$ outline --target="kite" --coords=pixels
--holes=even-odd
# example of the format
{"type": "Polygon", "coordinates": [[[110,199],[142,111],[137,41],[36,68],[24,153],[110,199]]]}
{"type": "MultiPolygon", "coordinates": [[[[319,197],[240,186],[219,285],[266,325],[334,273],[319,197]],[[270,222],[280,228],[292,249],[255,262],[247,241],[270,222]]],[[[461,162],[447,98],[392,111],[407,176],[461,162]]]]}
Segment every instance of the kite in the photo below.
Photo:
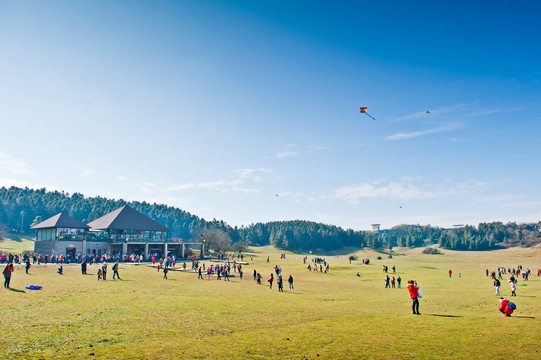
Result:
{"type": "Polygon", "coordinates": [[[375,121],[376,119],[372,116],[366,112],[367,108],[368,107],[360,107],[360,112],[361,114],[365,114],[367,115],[375,121]]]}
{"type": "Polygon", "coordinates": [[[426,111],[427,116],[428,115],[432,113],[430,111],[426,111]]]}

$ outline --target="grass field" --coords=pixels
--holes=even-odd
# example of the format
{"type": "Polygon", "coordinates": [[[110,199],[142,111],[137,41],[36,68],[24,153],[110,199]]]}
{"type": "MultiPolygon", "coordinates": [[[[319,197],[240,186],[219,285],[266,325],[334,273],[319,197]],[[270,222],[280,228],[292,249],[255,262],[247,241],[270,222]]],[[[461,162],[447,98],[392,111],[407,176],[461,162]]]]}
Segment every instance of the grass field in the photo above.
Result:
{"type": "MultiPolygon", "coordinates": [[[[426,255],[416,248],[390,258],[372,251],[360,251],[355,254],[361,258],[370,257],[372,265],[350,265],[346,255],[326,256],[331,273],[309,272],[302,263],[302,256],[288,253],[286,260],[281,260],[276,249],[253,248],[254,260],[244,267],[244,279],[232,278],[230,282],[198,279],[196,273],[168,272],[169,281],[162,279],[163,274],[146,265],[120,265],[121,280],[96,281],[97,264],[89,267],[89,275],[81,275],[79,264],[64,266],[65,275],[57,275],[57,265],[35,265],[26,276],[23,267],[17,267],[12,278],[12,291],[2,288],[0,348],[4,359],[89,359],[270,359],[425,359],[444,358],[467,359],[541,359],[541,280],[535,273],[541,265],[541,250],[517,248],[490,252],[464,252],[444,251],[444,255],[426,255]],[[497,266],[515,267],[520,264],[534,273],[524,287],[520,278],[515,301],[518,307],[512,317],[506,318],[497,310],[498,300],[490,279],[484,275],[485,267],[495,271],[497,266]],[[407,289],[384,289],[382,264],[396,266],[405,286],[408,279],[416,279],[424,293],[420,309],[422,316],[411,315],[411,302],[407,289]],[[281,266],[286,279],[292,273],[296,290],[290,292],[286,282],[284,293],[269,289],[267,282],[259,286],[251,279],[254,267],[267,279],[276,264],[281,266]],[[31,284],[44,286],[40,291],[25,290],[31,284]],[[448,269],[453,269],[453,278],[448,277],[448,269]],[[267,254],[272,261],[266,263],[267,254]]],[[[504,280],[501,293],[507,297],[511,291],[504,280]]]]}
{"type": "Polygon", "coordinates": [[[7,253],[13,253],[20,254],[24,251],[33,251],[34,247],[34,241],[28,237],[12,235],[10,237],[2,238],[0,235],[0,252],[7,253]]]}

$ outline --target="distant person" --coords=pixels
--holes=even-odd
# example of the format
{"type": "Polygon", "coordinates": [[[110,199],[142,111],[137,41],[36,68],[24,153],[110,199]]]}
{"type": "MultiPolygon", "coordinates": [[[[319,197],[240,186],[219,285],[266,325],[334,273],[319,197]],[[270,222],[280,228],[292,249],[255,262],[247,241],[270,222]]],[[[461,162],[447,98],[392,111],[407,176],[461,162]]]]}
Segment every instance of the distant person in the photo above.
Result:
{"type": "Polygon", "coordinates": [[[25,264],[25,270],[27,275],[28,273],[28,272],[30,268],[31,264],[30,263],[30,258],[27,258],[25,264]]]}
{"type": "Polygon", "coordinates": [[[395,287],[396,280],[394,276],[393,276],[391,280],[391,284],[392,288],[396,288],[395,287]]]}
{"type": "Polygon", "coordinates": [[[262,275],[261,277],[260,273],[257,273],[256,278],[257,284],[260,285],[261,285],[262,275]]]}
{"type": "Polygon", "coordinates": [[[272,290],[273,283],[274,279],[273,273],[271,273],[269,278],[268,281],[270,285],[270,290],[272,290]]]}
{"type": "Polygon", "coordinates": [[[81,264],[81,271],[83,275],[87,274],[87,264],[86,260],[82,260],[84,261],[81,264]]]}
{"type": "Polygon", "coordinates": [[[102,266],[102,274],[103,280],[106,280],[107,268],[107,264],[104,262],[102,266]]]}
{"type": "Polygon", "coordinates": [[[167,276],[168,271],[169,271],[167,266],[165,266],[163,270],[163,279],[168,279],[167,276]]]}
{"type": "Polygon", "coordinates": [[[119,263],[120,262],[116,261],[112,268],[113,272],[113,280],[115,279],[115,275],[120,281],[120,279],[118,271],[119,267],[119,263]]]}
{"type": "Polygon", "coordinates": [[[294,290],[293,281],[294,281],[292,275],[290,275],[288,279],[289,286],[289,290],[294,290]]]}
{"type": "Polygon", "coordinates": [[[496,290],[496,295],[500,295],[500,291],[499,290],[501,285],[501,281],[500,283],[499,279],[495,279],[493,284],[496,290]]]}
{"type": "Polygon", "coordinates": [[[452,275],[452,270],[449,270],[449,276],[451,279],[452,275]]]}
{"type": "Polygon", "coordinates": [[[277,283],[279,292],[283,292],[283,282],[282,275],[279,275],[277,279],[277,283]]]}
{"type": "Polygon", "coordinates": [[[387,275],[386,274],[385,281],[385,288],[390,288],[390,277],[387,275]]]}
{"type": "Polygon", "coordinates": [[[511,296],[516,296],[516,285],[514,281],[509,280],[509,282],[511,290],[511,296]]]}
{"type": "Polygon", "coordinates": [[[3,275],[5,279],[4,284],[4,288],[10,288],[10,283],[13,270],[14,272],[14,267],[13,263],[10,263],[4,267],[3,271],[3,275]]]}
{"type": "Polygon", "coordinates": [[[397,288],[401,288],[401,278],[402,277],[398,276],[397,281],[397,288]]]}
{"type": "Polygon", "coordinates": [[[62,265],[57,269],[57,273],[61,275],[63,275],[63,269],[62,265]]]}
{"type": "Polygon", "coordinates": [[[99,281],[102,277],[102,270],[100,267],[97,272],[97,280],[99,281]]]}
{"type": "Polygon", "coordinates": [[[202,269],[200,266],[198,269],[198,279],[203,279],[202,270],[202,269]]]}
{"type": "Polygon", "coordinates": [[[514,309],[511,308],[516,308],[516,306],[505,298],[501,297],[499,300],[500,304],[498,308],[503,315],[509,317],[513,313],[514,309]]]}
{"type": "Polygon", "coordinates": [[[413,280],[408,281],[408,285],[409,284],[407,288],[408,288],[412,301],[412,308],[413,314],[420,315],[419,310],[419,299],[418,301],[419,295],[419,288],[413,280]]]}

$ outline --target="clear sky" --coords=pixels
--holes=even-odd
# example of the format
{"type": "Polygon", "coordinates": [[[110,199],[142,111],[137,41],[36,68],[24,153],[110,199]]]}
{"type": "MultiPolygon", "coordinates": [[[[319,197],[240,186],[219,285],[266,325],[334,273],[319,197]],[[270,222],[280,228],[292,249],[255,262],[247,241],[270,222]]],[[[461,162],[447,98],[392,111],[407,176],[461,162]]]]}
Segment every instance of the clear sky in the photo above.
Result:
{"type": "Polygon", "coordinates": [[[32,1],[0,1],[0,186],[23,186],[168,204],[208,219],[224,220],[232,226],[277,220],[308,220],[367,230],[373,222],[385,229],[401,223],[441,226],[497,221],[538,222],[541,218],[541,124],[541,4],[532,1],[32,1]],[[358,111],[364,105],[376,121],[358,111]]]}

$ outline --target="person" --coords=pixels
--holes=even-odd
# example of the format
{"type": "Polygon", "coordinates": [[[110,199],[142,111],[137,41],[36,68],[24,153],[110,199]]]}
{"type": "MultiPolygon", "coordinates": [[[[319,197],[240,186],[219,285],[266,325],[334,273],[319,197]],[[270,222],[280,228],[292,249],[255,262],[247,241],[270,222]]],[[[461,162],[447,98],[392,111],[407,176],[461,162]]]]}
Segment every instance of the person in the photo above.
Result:
{"type": "Polygon", "coordinates": [[[452,275],[452,270],[449,270],[449,276],[451,279],[452,275]]]}
{"type": "Polygon", "coordinates": [[[402,277],[398,276],[397,281],[397,287],[400,288],[401,288],[401,278],[402,277]]]}
{"type": "Polygon", "coordinates": [[[390,288],[390,277],[387,275],[386,274],[385,281],[385,288],[390,288]]]}
{"type": "Polygon", "coordinates": [[[418,301],[419,293],[418,295],[419,288],[413,280],[409,280],[408,283],[409,284],[407,288],[408,288],[412,301],[412,308],[413,314],[420,315],[419,310],[419,299],[418,301]]]}
{"type": "Polygon", "coordinates": [[[270,290],[272,290],[272,287],[274,279],[273,274],[271,273],[269,278],[268,281],[270,285],[270,290]]]}
{"type": "Polygon", "coordinates": [[[112,268],[114,273],[113,276],[113,280],[115,279],[115,275],[120,281],[120,279],[118,271],[119,266],[119,262],[118,261],[116,262],[115,263],[112,268]]]}
{"type": "Polygon", "coordinates": [[[10,288],[10,284],[12,272],[14,271],[14,267],[13,263],[8,263],[3,270],[3,275],[5,279],[4,284],[4,288],[10,288]]]}
{"type": "Polygon", "coordinates": [[[395,288],[395,284],[396,280],[394,276],[393,276],[391,280],[392,289],[393,288],[395,288]]]}
{"type": "Polygon", "coordinates": [[[241,267],[239,267],[239,277],[241,281],[243,277],[243,272],[241,267]]]}
{"type": "Polygon", "coordinates": [[[493,285],[494,283],[494,286],[496,290],[496,295],[500,295],[499,289],[501,285],[500,281],[497,279],[495,279],[493,285]]]}
{"type": "Polygon", "coordinates": [[[511,296],[516,296],[516,285],[514,281],[509,280],[510,285],[511,289],[511,296]]]}
{"type": "Polygon", "coordinates": [[[260,274],[261,273],[257,273],[256,277],[257,281],[257,284],[260,285],[261,285],[261,281],[262,277],[260,274]]]}
{"type": "Polygon", "coordinates": [[[509,305],[509,301],[506,299],[502,297],[501,296],[499,300],[500,304],[498,308],[503,315],[509,317],[513,312],[509,305]]]}
{"type": "Polygon", "coordinates": [[[280,274],[277,279],[278,288],[279,292],[283,292],[283,282],[282,275],[280,274]]]}
{"type": "Polygon", "coordinates": [[[57,270],[58,274],[62,275],[63,273],[63,269],[62,264],[57,270]]]}
{"type": "Polygon", "coordinates": [[[293,282],[293,278],[291,274],[288,279],[289,286],[289,290],[294,290],[293,282]]]}
{"type": "Polygon", "coordinates": [[[256,281],[256,277],[257,273],[255,268],[253,272],[253,277],[254,281],[256,281]]]}
{"type": "Polygon", "coordinates": [[[81,270],[83,275],[85,275],[87,272],[87,264],[86,260],[83,260],[82,264],[81,262],[81,270]]]}
{"type": "Polygon", "coordinates": [[[104,262],[102,266],[102,274],[103,280],[106,280],[107,268],[107,264],[104,262]]]}
{"type": "Polygon", "coordinates": [[[163,270],[163,275],[164,273],[163,279],[168,279],[167,277],[168,269],[166,265],[163,270]]]}
{"type": "Polygon", "coordinates": [[[97,274],[97,280],[99,281],[102,277],[102,270],[103,269],[99,268],[97,274]]]}
{"type": "Polygon", "coordinates": [[[30,258],[27,258],[25,264],[25,270],[27,275],[28,273],[28,272],[30,268],[31,264],[30,266],[30,258]]]}
{"type": "Polygon", "coordinates": [[[203,279],[202,273],[202,269],[200,266],[198,269],[198,279],[203,279]]]}

